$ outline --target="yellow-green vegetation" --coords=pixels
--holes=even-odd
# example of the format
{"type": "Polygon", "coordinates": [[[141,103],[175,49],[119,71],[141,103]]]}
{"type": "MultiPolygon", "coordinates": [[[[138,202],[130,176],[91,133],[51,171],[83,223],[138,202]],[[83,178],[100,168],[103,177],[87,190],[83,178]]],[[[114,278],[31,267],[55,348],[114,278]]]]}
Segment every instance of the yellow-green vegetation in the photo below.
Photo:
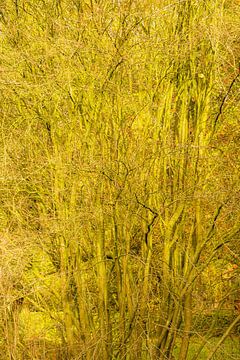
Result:
{"type": "Polygon", "coordinates": [[[45,360],[176,359],[228,359],[239,359],[239,310],[236,304],[240,297],[239,267],[240,193],[239,171],[240,107],[239,97],[240,23],[239,17],[240,3],[236,0],[141,0],[6,0],[0,2],[0,157],[0,202],[0,284],[1,288],[0,309],[0,359],[13,360],[41,359],[45,360]],[[223,326],[217,331],[219,320],[223,326]]]}

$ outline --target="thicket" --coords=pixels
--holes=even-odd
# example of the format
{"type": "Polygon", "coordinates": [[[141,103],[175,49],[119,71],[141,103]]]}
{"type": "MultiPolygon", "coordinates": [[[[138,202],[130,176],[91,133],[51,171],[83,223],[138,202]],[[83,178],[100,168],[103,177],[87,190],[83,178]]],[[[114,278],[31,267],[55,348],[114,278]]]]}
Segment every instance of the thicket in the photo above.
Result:
{"type": "MultiPolygon", "coordinates": [[[[239,87],[240,29],[238,1],[210,0],[203,1],[109,0],[40,0],[7,0],[0,3],[1,28],[0,89],[1,148],[0,176],[1,180],[0,311],[0,350],[2,359],[170,359],[175,355],[180,360],[187,359],[192,336],[202,341],[200,350],[214,334],[214,318],[209,323],[209,332],[202,334],[197,325],[198,313],[208,315],[211,310],[230,310],[233,318],[208,356],[210,360],[239,322],[240,316],[234,309],[234,300],[239,300],[239,193],[239,87]]],[[[192,357],[197,359],[200,352],[192,357]]]]}

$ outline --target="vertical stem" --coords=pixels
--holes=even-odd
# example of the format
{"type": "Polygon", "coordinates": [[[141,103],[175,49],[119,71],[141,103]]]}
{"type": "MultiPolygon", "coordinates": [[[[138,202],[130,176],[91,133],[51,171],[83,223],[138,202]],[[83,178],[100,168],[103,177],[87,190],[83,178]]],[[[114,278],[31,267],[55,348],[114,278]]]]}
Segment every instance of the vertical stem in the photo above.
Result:
{"type": "Polygon", "coordinates": [[[183,305],[184,309],[183,311],[184,315],[184,319],[183,338],[181,344],[179,356],[179,360],[185,360],[187,357],[188,350],[189,344],[190,333],[192,322],[192,298],[191,289],[189,289],[183,301],[183,305]]]}

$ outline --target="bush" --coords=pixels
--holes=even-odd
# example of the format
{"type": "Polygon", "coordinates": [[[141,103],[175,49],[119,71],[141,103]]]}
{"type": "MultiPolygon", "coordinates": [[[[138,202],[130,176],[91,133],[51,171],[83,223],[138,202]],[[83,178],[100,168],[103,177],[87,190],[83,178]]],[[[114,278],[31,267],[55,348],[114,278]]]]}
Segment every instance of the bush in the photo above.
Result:
{"type": "MultiPolygon", "coordinates": [[[[233,311],[226,309],[228,310],[215,310],[210,313],[204,313],[195,315],[193,321],[193,332],[203,335],[210,335],[214,337],[222,336],[224,333],[234,320],[236,316],[233,311]]],[[[234,328],[233,335],[240,335],[240,327],[238,323],[234,328]]]]}

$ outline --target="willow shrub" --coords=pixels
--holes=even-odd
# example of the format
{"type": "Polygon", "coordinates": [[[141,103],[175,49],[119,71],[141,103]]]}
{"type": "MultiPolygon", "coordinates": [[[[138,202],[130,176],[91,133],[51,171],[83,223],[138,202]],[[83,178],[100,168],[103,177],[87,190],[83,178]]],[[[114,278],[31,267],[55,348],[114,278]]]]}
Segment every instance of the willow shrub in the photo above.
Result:
{"type": "MultiPolygon", "coordinates": [[[[229,151],[227,146],[223,150],[211,146],[221,131],[223,104],[218,72],[222,47],[219,26],[223,24],[224,2],[212,0],[201,2],[191,0],[178,2],[162,1],[160,5],[155,1],[78,1],[36,2],[29,0],[16,2],[8,0],[2,9],[1,62],[2,77],[1,90],[2,208],[3,230],[18,235],[27,232],[32,239],[32,248],[38,249],[31,261],[35,270],[27,265],[22,280],[25,287],[25,302],[31,313],[40,312],[50,319],[43,336],[57,346],[60,341],[62,358],[107,359],[116,358],[134,359],[171,358],[177,340],[181,342],[179,359],[186,359],[192,326],[192,310],[198,309],[196,289],[199,285],[199,277],[223,242],[230,241],[239,229],[236,206],[232,205],[232,219],[227,223],[220,218],[234,201],[231,195],[234,176],[229,176],[223,193],[221,180],[228,169],[227,163],[222,165],[220,175],[216,173],[218,159],[229,151]],[[39,265],[39,256],[45,260],[45,267],[39,265]]],[[[27,334],[15,341],[15,348],[29,349],[27,334]]]]}

